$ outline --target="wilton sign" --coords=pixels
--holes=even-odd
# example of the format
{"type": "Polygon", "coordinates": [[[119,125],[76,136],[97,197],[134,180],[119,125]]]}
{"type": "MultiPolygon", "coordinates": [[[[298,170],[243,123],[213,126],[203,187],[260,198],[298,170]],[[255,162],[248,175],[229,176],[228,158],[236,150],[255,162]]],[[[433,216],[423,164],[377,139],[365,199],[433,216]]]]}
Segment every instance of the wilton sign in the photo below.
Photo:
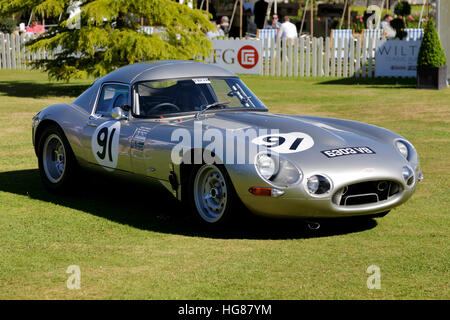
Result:
{"type": "Polygon", "coordinates": [[[375,62],[376,60],[375,69],[375,76],[380,77],[384,76],[389,77],[416,77],[417,73],[417,62],[421,41],[421,40],[414,41],[394,40],[379,40],[376,45],[375,62]]]}
{"type": "Polygon", "coordinates": [[[216,64],[225,68],[226,69],[235,73],[244,74],[260,74],[262,70],[261,47],[261,40],[212,40],[213,46],[213,50],[212,54],[207,61],[212,64],[216,64]]]}

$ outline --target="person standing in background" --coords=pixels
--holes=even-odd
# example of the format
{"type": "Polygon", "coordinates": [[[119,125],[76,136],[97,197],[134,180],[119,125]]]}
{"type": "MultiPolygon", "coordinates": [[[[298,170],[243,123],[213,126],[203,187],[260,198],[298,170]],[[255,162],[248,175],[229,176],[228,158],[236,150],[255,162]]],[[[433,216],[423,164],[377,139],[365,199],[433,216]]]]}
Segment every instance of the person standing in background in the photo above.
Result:
{"type": "Polygon", "coordinates": [[[394,19],[391,15],[387,14],[384,17],[382,23],[381,21],[381,25],[383,32],[387,39],[391,39],[395,38],[396,34],[396,31],[392,28],[390,24],[393,19],[394,19]]]}
{"type": "Polygon", "coordinates": [[[225,35],[227,35],[229,31],[229,18],[226,16],[222,16],[221,19],[220,23],[220,27],[225,35]]]}
{"type": "Polygon", "coordinates": [[[214,21],[211,21],[214,27],[214,30],[212,31],[208,31],[206,34],[206,35],[209,39],[213,39],[217,37],[223,36],[225,35],[223,31],[219,25],[214,21]]]}
{"type": "Polygon", "coordinates": [[[254,16],[255,16],[254,20],[258,29],[263,29],[264,27],[264,21],[266,16],[268,5],[268,3],[267,2],[263,0],[260,0],[256,2],[254,6],[254,16]]]}
{"type": "Polygon", "coordinates": [[[277,29],[277,30],[279,29],[281,25],[279,21],[278,15],[277,14],[273,14],[272,19],[272,21],[268,24],[267,28],[270,29],[277,29]]]}
{"type": "Polygon", "coordinates": [[[26,32],[34,33],[35,35],[39,36],[45,33],[45,29],[43,25],[39,25],[37,20],[32,20],[32,24],[31,27],[28,27],[26,28],[26,32]]]}
{"type": "Polygon", "coordinates": [[[290,18],[286,15],[283,19],[284,21],[281,25],[279,29],[278,37],[282,39],[294,39],[298,36],[297,31],[296,25],[290,22],[290,18]]]}
{"type": "Polygon", "coordinates": [[[296,25],[292,23],[291,24],[289,16],[285,16],[283,19],[284,22],[280,26],[277,38],[277,41],[286,39],[286,42],[287,52],[283,52],[283,49],[282,51],[282,55],[286,61],[288,59],[287,55],[290,47],[294,46],[294,39],[298,37],[296,25]]]}

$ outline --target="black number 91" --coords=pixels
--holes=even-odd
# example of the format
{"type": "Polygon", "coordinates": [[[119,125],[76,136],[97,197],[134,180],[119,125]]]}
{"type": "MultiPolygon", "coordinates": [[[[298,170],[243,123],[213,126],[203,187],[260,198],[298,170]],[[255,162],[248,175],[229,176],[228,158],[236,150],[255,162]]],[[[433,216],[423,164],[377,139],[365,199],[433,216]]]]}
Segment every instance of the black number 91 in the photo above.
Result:
{"type": "MultiPolygon", "coordinates": [[[[265,146],[268,148],[272,148],[277,147],[282,145],[286,142],[286,138],[285,138],[281,136],[268,136],[262,139],[266,144],[265,146]]],[[[296,138],[289,147],[289,150],[296,150],[299,146],[300,144],[303,140],[303,138],[296,138]]]]}
{"type": "Polygon", "coordinates": [[[105,127],[101,129],[100,129],[97,136],[97,141],[98,145],[102,148],[101,152],[97,150],[97,155],[101,160],[105,159],[107,149],[108,151],[109,161],[111,162],[113,161],[112,154],[112,143],[116,128],[112,129],[108,139],[108,129],[109,128],[105,127]]]}

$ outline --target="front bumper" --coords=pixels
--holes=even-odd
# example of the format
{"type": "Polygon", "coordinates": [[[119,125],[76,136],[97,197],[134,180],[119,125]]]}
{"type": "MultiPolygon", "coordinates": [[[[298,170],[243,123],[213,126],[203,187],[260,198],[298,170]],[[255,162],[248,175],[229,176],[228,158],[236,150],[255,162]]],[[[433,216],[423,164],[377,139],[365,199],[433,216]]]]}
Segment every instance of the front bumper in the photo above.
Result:
{"type": "Polygon", "coordinates": [[[359,175],[357,179],[355,176],[348,179],[334,177],[335,188],[327,195],[320,197],[310,195],[306,190],[306,186],[304,181],[296,186],[283,190],[284,194],[278,197],[262,196],[255,196],[248,191],[249,187],[254,186],[254,180],[249,186],[248,179],[245,187],[238,188],[238,195],[246,207],[252,212],[258,215],[273,217],[324,218],[333,218],[363,216],[369,216],[391,210],[407,201],[413,195],[422,176],[418,166],[415,171],[415,177],[413,185],[408,186],[400,175],[394,176],[386,174],[382,175],[359,175]],[[333,196],[336,191],[345,186],[361,182],[373,181],[386,180],[396,182],[400,187],[400,191],[385,200],[358,205],[339,205],[333,202],[333,196]]]}
{"type": "Polygon", "coordinates": [[[325,218],[333,218],[372,215],[390,210],[400,205],[408,200],[414,192],[416,186],[400,192],[387,200],[362,205],[344,206],[339,206],[333,203],[332,197],[303,199],[297,198],[289,198],[282,196],[276,198],[272,197],[259,197],[251,195],[242,195],[241,199],[246,207],[255,214],[273,217],[325,218]]]}

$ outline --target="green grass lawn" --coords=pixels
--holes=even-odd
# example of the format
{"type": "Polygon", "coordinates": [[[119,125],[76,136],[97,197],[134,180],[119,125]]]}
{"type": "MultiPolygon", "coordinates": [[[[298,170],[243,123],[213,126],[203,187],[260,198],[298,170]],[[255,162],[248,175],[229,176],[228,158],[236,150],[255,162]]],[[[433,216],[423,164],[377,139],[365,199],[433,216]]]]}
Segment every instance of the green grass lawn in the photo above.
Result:
{"type": "Polygon", "coordinates": [[[450,89],[439,91],[415,90],[412,81],[358,81],[328,78],[282,79],[245,76],[244,80],[272,111],[278,112],[346,118],[382,126],[408,138],[418,149],[425,178],[412,199],[383,218],[361,222],[341,222],[326,226],[318,232],[308,232],[301,222],[257,219],[249,226],[235,228],[216,234],[202,232],[185,217],[183,208],[166,193],[135,186],[105,182],[102,177],[90,177],[86,187],[70,196],[55,196],[46,192],[40,182],[36,160],[31,142],[31,118],[38,111],[49,104],[72,101],[91,81],[75,81],[69,84],[49,83],[45,74],[37,72],[0,70],[0,299],[303,299],[449,299],[450,171],[450,89]],[[371,264],[381,267],[381,290],[369,290],[366,285],[367,269],[371,264]],[[78,265],[81,269],[81,290],[69,290],[66,286],[68,265],[78,265]]]}

